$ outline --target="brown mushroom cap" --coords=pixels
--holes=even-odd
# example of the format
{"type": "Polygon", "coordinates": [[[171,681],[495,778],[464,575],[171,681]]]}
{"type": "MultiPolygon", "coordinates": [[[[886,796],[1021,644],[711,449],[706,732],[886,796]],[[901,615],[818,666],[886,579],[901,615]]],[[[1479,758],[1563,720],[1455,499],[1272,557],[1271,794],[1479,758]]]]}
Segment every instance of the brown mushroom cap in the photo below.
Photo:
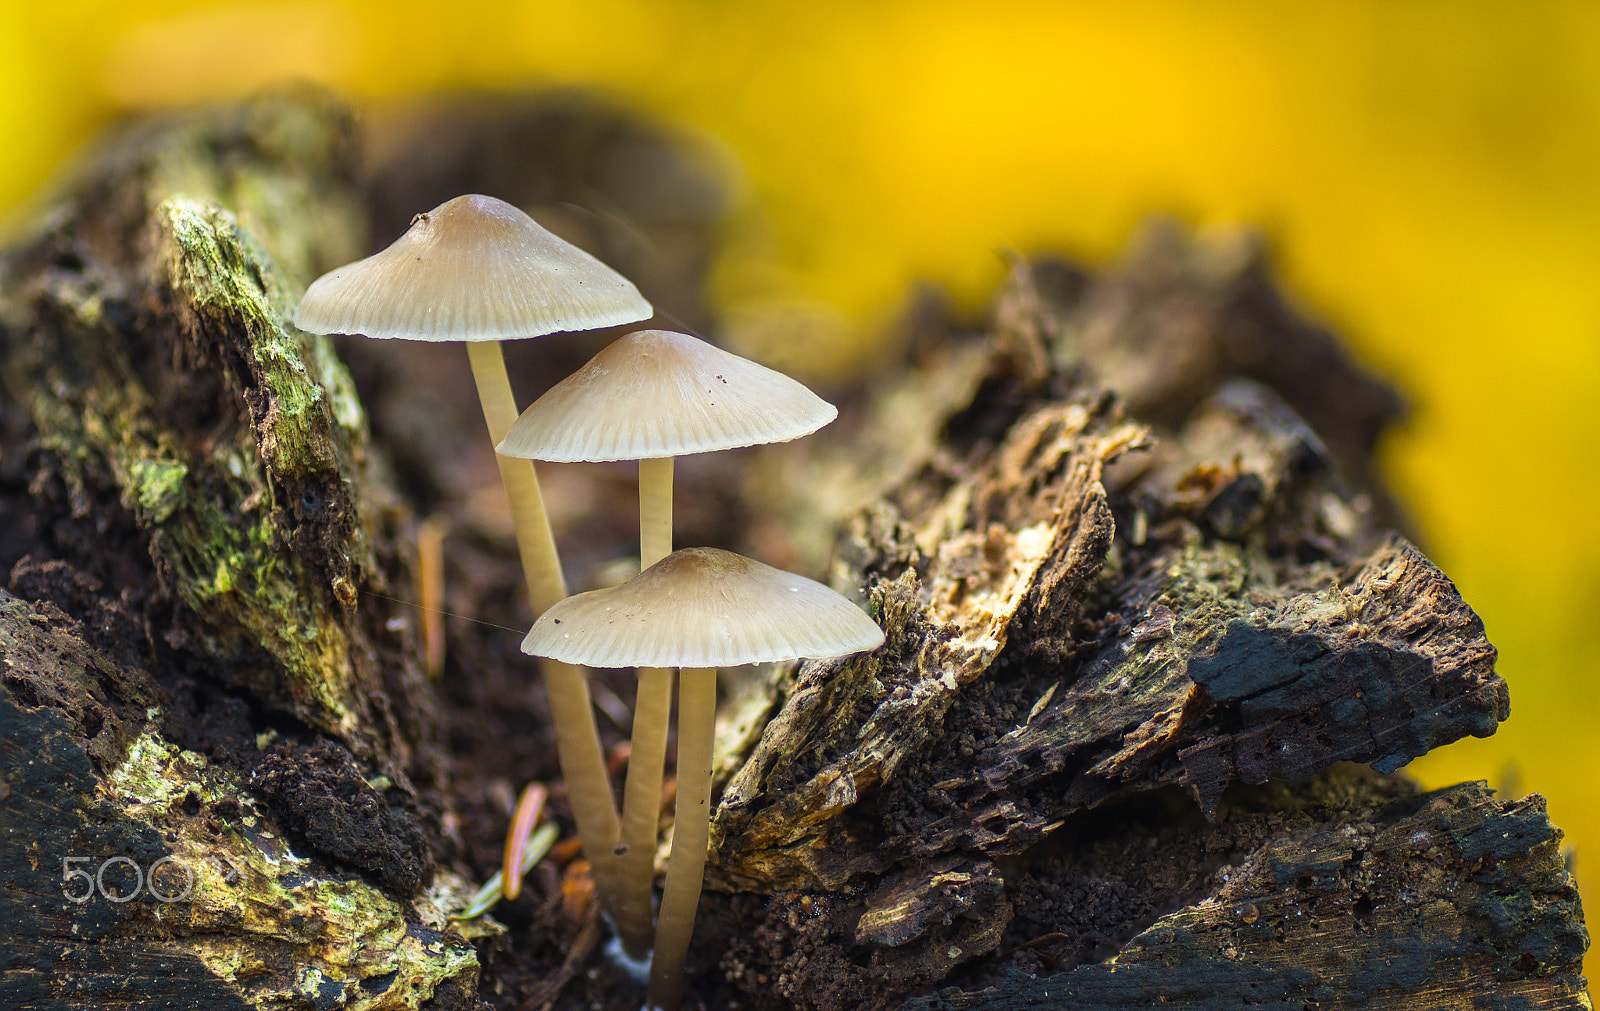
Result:
{"type": "Polygon", "coordinates": [[[593,667],[721,667],[808,657],[838,656],[876,649],[884,640],[883,630],[853,603],[819,583],[716,548],[688,548],[673,553],[625,584],[566,598],[548,609],[536,622],[521,645],[524,652],[593,667]]]}
{"type": "Polygon", "coordinates": [[[593,257],[543,228],[520,209],[494,197],[464,194],[418,216],[402,236],[381,252],[323,275],[310,286],[295,312],[294,325],[309,332],[361,334],[371,337],[441,341],[510,339],[612,326],[648,318],[654,312],[630,282],[593,257]]]}
{"type": "Polygon", "coordinates": [[[526,409],[497,448],[501,454],[555,462],[593,462],[667,457],[791,440],[813,432],[836,418],[837,410],[794,379],[683,333],[644,329],[618,339],[526,409]]]}

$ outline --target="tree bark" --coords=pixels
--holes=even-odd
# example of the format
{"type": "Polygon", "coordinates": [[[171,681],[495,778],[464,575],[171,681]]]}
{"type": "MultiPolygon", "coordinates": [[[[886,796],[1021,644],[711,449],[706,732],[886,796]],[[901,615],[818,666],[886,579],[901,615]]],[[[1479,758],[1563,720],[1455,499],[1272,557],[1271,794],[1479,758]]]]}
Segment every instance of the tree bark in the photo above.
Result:
{"type": "Polygon", "coordinates": [[[470,942],[445,930],[443,910],[464,883],[435,871],[414,777],[436,775],[438,741],[413,645],[360,590],[388,590],[394,549],[384,528],[392,497],[368,471],[363,410],[331,346],[284,323],[294,295],[315,270],[357,254],[363,219],[350,182],[351,125],[344,107],[315,94],[284,94],[237,108],[140,125],[111,140],[63,194],[44,223],[7,252],[1,277],[9,487],[27,487],[29,551],[11,570],[11,591],[0,604],[6,663],[0,702],[5,714],[8,889],[0,900],[3,933],[25,953],[0,976],[6,1006],[54,1007],[279,1005],[409,1007],[475,992],[478,961],[470,942]],[[270,713],[312,733],[309,747],[279,741],[270,713]],[[219,764],[178,743],[232,756],[219,764]]]}
{"type": "MultiPolygon", "coordinates": [[[[1526,998],[1538,1006],[1585,1006],[1581,914],[1540,801],[1506,802],[1469,787],[1382,805],[1396,787],[1337,771],[1353,761],[1385,774],[1463,735],[1491,735],[1510,707],[1480,620],[1420,550],[1379,521],[1395,514],[1363,458],[1374,438],[1360,402],[1393,413],[1399,401],[1343,358],[1324,330],[1284,319],[1246,236],[1217,251],[1158,227],[1119,271],[1051,289],[1063,268],[1018,262],[989,333],[974,340],[942,334],[916,349],[919,361],[860,405],[856,426],[797,453],[791,514],[809,515],[839,500],[840,457],[852,460],[861,500],[834,547],[840,588],[863,587],[889,638],[879,654],[803,665],[779,677],[770,721],[723,791],[714,826],[713,880],[722,888],[787,893],[813,912],[770,925],[783,942],[741,943],[723,961],[745,985],[766,977],[799,1006],[887,1005],[917,989],[957,978],[970,990],[906,1006],[1019,1007],[1063,996],[1075,1006],[1217,1005],[1250,997],[1368,1007],[1417,991],[1450,1003],[1526,998]],[[1110,823],[1128,853],[1166,866],[1168,881],[1129,886],[1139,898],[1053,927],[1040,902],[1072,909],[1097,900],[1071,879],[1084,827],[1110,823]],[[1273,387],[1238,374],[1216,347],[1241,328],[1292,346],[1325,369],[1273,387]],[[1253,785],[1311,784],[1275,800],[1287,810],[1349,794],[1320,820],[1241,839],[1236,821],[1253,785]],[[1236,865],[1224,874],[1181,848],[1170,854],[1140,811],[1172,803],[1178,790],[1192,807],[1168,815],[1236,865]],[[1484,872],[1479,849],[1499,831],[1517,839],[1515,917],[1467,894],[1504,888],[1508,863],[1484,872]],[[1120,373],[1136,403],[1192,402],[1173,422],[1135,422],[1106,378],[1120,373]],[[1130,344],[1198,365],[1182,375],[1153,362],[1130,376],[1130,344]],[[1288,404],[1290,396],[1336,429],[1325,439],[1288,404]],[[1363,456],[1342,472],[1330,444],[1363,456]],[[1230,907],[1254,906],[1257,918],[1240,925],[1230,907]]],[[[1100,860],[1096,870],[1117,881],[1131,875],[1100,860]]]]}

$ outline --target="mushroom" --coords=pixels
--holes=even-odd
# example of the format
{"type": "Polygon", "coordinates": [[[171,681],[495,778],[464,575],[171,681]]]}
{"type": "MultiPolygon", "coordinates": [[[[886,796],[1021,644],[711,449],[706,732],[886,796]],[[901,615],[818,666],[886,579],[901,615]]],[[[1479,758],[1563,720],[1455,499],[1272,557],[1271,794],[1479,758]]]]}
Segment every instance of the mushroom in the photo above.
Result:
{"type": "Polygon", "coordinates": [[[877,624],[847,599],[816,582],[720,549],[688,548],[673,553],[621,586],[579,594],[558,603],[537,620],[522,644],[523,652],[596,667],[680,667],[677,803],[672,844],[651,969],[649,1006],[674,1011],[682,998],[684,968],[707,855],[710,813],[709,801],[717,667],[795,659],[840,656],[877,649],[885,638],[877,624]]]}
{"type": "Polygon", "coordinates": [[[834,419],[838,411],[794,379],[684,333],[643,329],[624,336],[601,351],[590,362],[547,391],[516,420],[497,447],[502,454],[552,462],[639,461],[642,570],[671,552],[673,457],[792,440],[814,432],[834,419]]]}
{"type": "MultiPolygon", "coordinates": [[[[672,551],[673,470],[675,456],[790,440],[807,435],[833,420],[838,411],[791,378],[684,333],[644,329],[622,337],[544,394],[519,417],[497,448],[502,454],[555,462],[639,461],[641,570],[649,568],[672,551]]],[[[628,772],[624,793],[617,928],[627,954],[638,959],[650,949],[653,867],[666,741],[671,708],[671,671],[660,668],[640,668],[628,772]]]]}
{"type": "MultiPolygon", "coordinates": [[[[311,285],[294,313],[294,324],[307,332],[361,334],[369,337],[465,342],[492,443],[502,440],[518,414],[499,341],[605,327],[649,318],[653,310],[631,283],[593,257],[544,229],[520,209],[493,197],[465,194],[417,216],[404,234],[383,251],[323,275],[311,285]]],[[[610,856],[620,832],[583,671],[556,663],[543,665],[569,798],[603,895],[610,895],[610,856]]],[[[565,595],[561,567],[532,464],[496,455],[508,499],[531,604],[536,616],[565,595]]]]}
{"type": "MultiPolygon", "coordinates": [[[[549,232],[519,209],[495,197],[462,195],[414,218],[409,229],[383,251],[323,275],[311,284],[294,313],[294,325],[309,332],[359,334],[369,337],[465,342],[492,443],[502,440],[518,414],[500,346],[502,340],[600,328],[646,319],[654,312],[630,282],[588,254],[549,232]]],[[[533,469],[499,457],[502,478],[511,499],[516,532],[533,607],[537,614],[565,595],[559,562],[533,469]]]]}

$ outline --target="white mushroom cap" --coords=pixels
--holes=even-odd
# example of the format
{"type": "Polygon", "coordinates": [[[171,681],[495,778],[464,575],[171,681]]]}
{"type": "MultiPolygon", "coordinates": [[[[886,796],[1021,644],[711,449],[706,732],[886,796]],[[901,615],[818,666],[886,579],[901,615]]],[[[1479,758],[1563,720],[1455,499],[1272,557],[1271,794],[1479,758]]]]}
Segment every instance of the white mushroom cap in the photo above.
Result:
{"type": "Polygon", "coordinates": [[[307,332],[361,334],[369,337],[445,341],[510,339],[617,325],[649,318],[654,311],[630,282],[592,256],[552,234],[519,209],[494,197],[464,194],[416,217],[407,232],[381,252],[323,275],[310,286],[295,312],[294,324],[307,332]]]}
{"type": "Polygon", "coordinates": [[[847,599],[819,583],[716,548],[686,548],[668,556],[625,584],[566,598],[548,609],[536,622],[522,644],[523,652],[592,667],[722,667],[799,658],[838,656],[877,649],[885,637],[876,623],[847,599]]]}
{"type": "Polygon", "coordinates": [[[504,455],[556,462],[591,462],[667,457],[791,440],[813,432],[836,418],[837,410],[792,378],[687,335],[663,330],[640,330],[617,340],[527,408],[496,449],[504,455]]]}

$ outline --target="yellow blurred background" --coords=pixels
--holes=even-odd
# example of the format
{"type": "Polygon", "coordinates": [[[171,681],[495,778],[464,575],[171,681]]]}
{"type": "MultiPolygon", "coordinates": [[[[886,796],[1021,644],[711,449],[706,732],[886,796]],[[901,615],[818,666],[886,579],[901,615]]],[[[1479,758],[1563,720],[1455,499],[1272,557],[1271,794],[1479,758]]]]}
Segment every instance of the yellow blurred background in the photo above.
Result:
{"type": "Polygon", "coordinates": [[[887,320],[919,277],[944,282],[964,305],[978,305],[1001,275],[1000,249],[1056,248],[1102,262],[1149,211],[1172,211],[1194,222],[1257,221],[1274,236],[1286,281],[1304,303],[1342,329],[1365,362],[1405,386],[1414,418],[1384,446],[1387,473],[1415,514],[1427,548],[1484,618],[1513,696],[1513,717],[1494,738],[1447,747],[1410,767],[1430,785],[1470,778],[1544,794],[1573,845],[1585,894],[1600,889],[1600,608],[1600,408],[1600,5],[1579,0],[1268,3],[861,0],[743,3],[726,0],[591,0],[563,5],[482,0],[255,0],[223,4],[153,0],[0,0],[0,216],[18,207],[99,126],[116,113],[243,93],[284,75],[318,78],[361,100],[393,99],[443,87],[585,85],[722,143],[737,162],[761,227],[737,232],[716,284],[724,305],[769,298],[821,301],[862,334],[887,320]]]}

